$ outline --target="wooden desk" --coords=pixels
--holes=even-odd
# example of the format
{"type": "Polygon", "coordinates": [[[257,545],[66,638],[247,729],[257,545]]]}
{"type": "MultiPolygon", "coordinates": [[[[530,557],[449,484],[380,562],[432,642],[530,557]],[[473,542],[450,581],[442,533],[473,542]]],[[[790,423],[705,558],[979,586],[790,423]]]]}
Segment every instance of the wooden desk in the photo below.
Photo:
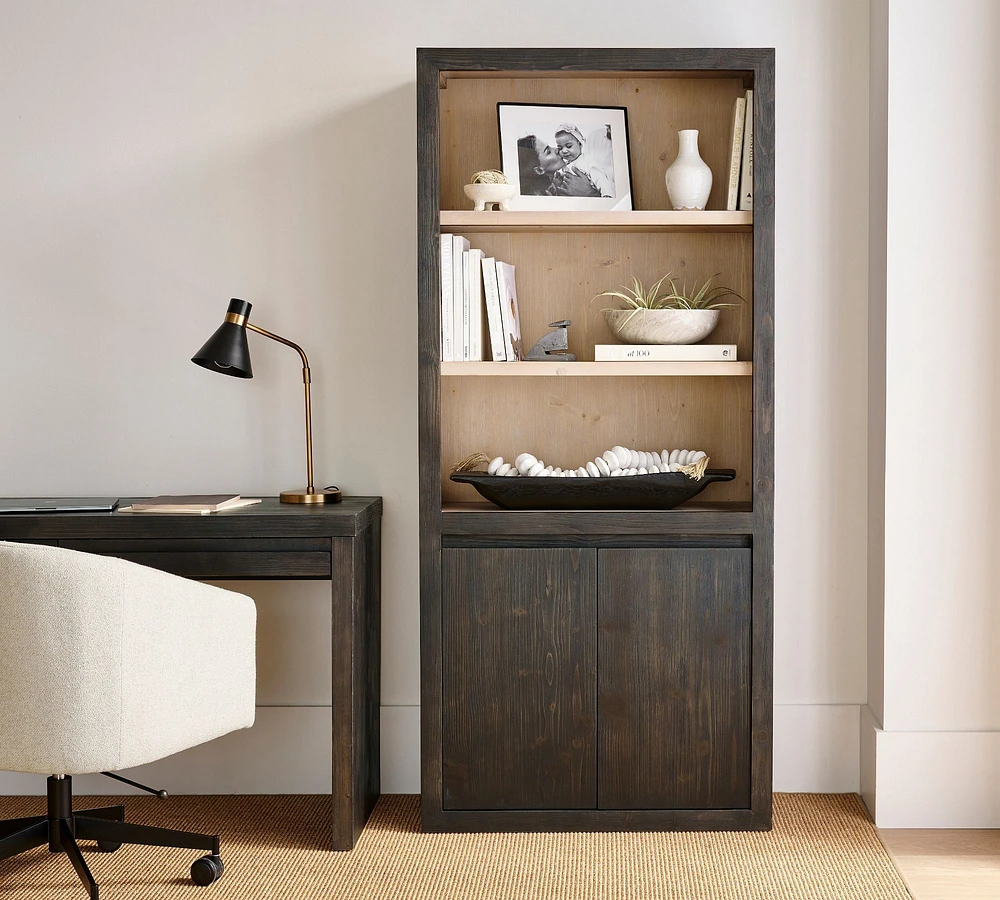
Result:
{"type": "MultiPolygon", "coordinates": [[[[380,709],[380,533],[382,502],[379,497],[346,497],[342,503],[319,507],[280,504],[276,498],[267,498],[260,505],[203,516],[160,514],[104,513],[48,513],[0,515],[0,540],[47,544],[126,559],[189,578],[208,580],[239,579],[326,579],[332,582],[332,672],[333,798],[332,849],[351,850],[380,793],[379,723],[380,709]]],[[[121,498],[121,507],[132,501],[121,498]]]]}

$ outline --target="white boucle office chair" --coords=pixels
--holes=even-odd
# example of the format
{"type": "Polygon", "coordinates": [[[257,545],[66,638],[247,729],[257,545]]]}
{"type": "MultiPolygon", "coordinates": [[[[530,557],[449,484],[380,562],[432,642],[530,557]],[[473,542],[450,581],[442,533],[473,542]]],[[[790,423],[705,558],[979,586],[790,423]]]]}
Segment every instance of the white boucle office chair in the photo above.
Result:
{"type": "Polygon", "coordinates": [[[71,775],[127,768],[145,764],[254,723],[256,606],[248,597],[120,560],[54,547],[0,542],[0,770],[48,774],[47,815],[0,822],[0,860],[48,843],[51,852],[65,852],[94,900],[98,900],[98,888],[77,845],[77,839],[97,841],[100,848],[111,853],[124,843],[208,850],[190,867],[196,884],[209,885],[223,875],[218,837],[125,823],[123,805],[73,812],[71,775]]]}

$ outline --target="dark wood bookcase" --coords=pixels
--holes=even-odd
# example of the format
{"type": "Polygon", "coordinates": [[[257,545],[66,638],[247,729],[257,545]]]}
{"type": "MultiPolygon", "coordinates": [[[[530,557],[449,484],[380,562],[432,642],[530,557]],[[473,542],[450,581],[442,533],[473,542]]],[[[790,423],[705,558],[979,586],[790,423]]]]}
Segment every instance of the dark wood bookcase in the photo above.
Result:
{"type": "Polygon", "coordinates": [[[419,49],[417,71],[422,818],[425,831],[768,829],[771,823],[773,523],[774,54],[772,49],[419,49]],[[495,106],[498,101],[628,107],[634,213],[473,213],[461,189],[475,170],[501,167],[495,106]],[[737,469],[735,481],[711,486],[694,501],[666,511],[512,512],[484,504],[472,488],[447,479],[453,464],[476,450],[510,459],[525,450],[553,459],[582,462],[618,443],[637,448],[694,447],[708,451],[713,466],[737,469]],[[739,362],[642,364],[642,369],[594,362],[594,344],[613,342],[593,297],[636,276],[647,283],[669,270],[699,279],[718,273],[747,300],[724,314],[711,340],[737,344],[739,362]],[[570,346],[580,363],[442,363],[440,359],[440,239],[442,232],[460,233],[488,254],[515,264],[523,334],[528,347],[556,319],[571,318],[570,346]],[[716,177],[705,212],[670,211],[663,178],[682,128],[700,129],[699,150],[716,177]],[[754,88],[754,210],[724,211],[733,100],[754,88]]]}

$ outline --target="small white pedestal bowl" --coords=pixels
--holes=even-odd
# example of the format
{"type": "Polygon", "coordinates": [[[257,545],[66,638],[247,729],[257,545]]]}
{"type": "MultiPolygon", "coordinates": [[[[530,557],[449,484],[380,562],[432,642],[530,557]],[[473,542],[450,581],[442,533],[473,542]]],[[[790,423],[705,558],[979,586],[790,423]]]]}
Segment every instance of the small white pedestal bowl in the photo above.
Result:
{"type": "Polygon", "coordinates": [[[626,310],[604,309],[603,313],[610,329],[619,340],[627,344],[694,344],[706,338],[717,326],[720,309],[652,309],[626,310]]]}
{"type": "Polygon", "coordinates": [[[517,193],[517,184],[474,183],[464,185],[464,191],[467,197],[474,202],[474,210],[479,211],[485,211],[486,205],[498,204],[500,210],[508,210],[508,203],[517,193]]]}

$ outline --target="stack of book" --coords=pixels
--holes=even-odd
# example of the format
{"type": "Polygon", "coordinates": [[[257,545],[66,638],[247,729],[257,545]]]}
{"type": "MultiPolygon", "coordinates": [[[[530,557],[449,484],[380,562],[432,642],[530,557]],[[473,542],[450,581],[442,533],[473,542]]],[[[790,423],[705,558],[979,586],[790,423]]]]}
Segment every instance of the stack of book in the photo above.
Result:
{"type": "Polygon", "coordinates": [[[482,361],[487,358],[486,337],[488,333],[490,358],[494,361],[511,361],[523,358],[513,265],[485,255],[483,251],[471,247],[469,240],[459,235],[441,234],[441,359],[445,362],[482,361]]]}
{"type": "Polygon", "coordinates": [[[727,210],[753,210],[753,90],[747,90],[745,96],[737,98],[734,104],[730,128],[730,147],[731,151],[727,195],[727,210]]]}
{"type": "Polygon", "coordinates": [[[121,508],[118,512],[153,513],[182,513],[204,515],[261,503],[261,498],[243,498],[238,494],[220,494],[218,495],[164,495],[144,500],[133,502],[130,507],[121,508]]]}

